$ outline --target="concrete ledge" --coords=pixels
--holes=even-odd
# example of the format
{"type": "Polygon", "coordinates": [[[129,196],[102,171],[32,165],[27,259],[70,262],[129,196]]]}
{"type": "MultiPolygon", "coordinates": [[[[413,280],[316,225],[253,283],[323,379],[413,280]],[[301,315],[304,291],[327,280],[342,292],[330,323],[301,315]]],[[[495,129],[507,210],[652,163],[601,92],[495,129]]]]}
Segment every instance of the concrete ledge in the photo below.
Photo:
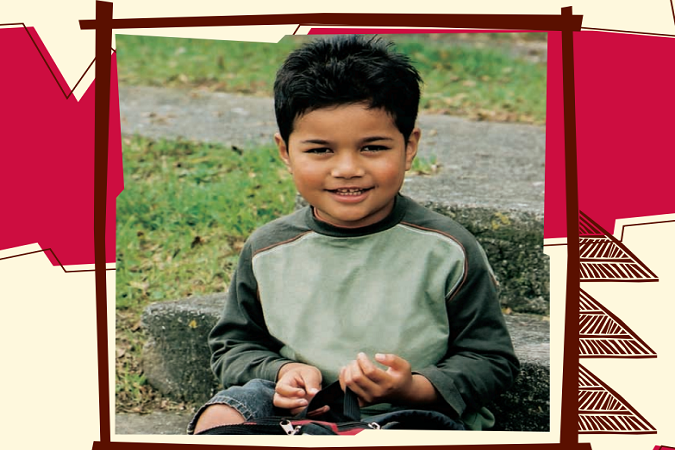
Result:
{"type": "MultiPolygon", "coordinates": [[[[549,258],[543,251],[543,216],[532,212],[484,206],[455,204],[450,205],[444,202],[430,199],[417,202],[428,208],[454,219],[470,231],[483,246],[500,285],[500,302],[504,308],[509,308],[515,312],[545,315],[549,313],[550,271],[549,258]]],[[[421,197],[418,191],[415,198],[421,197]]]]}
{"type": "Polygon", "coordinates": [[[215,393],[218,387],[218,381],[210,369],[210,351],[207,344],[208,334],[220,317],[225,294],[215,294],[207,296],[193,297],[184,300],[155,303],[146,307],[141,316],[141,325],[148,337],[143,349],[142,360],[143,372],[152,386],[164,394],[180,401],[203,403],[215,393]]]}
{"type": "MultiPolygon", "coordinates": [[[[179,401],[203,403],[220,387],[210,369],[210,353],[207,343],[207,335],[219,317],[224,299],[224,293],[153,304],[144,309],[141,323],[148,337],[143,354],[143,370],[150,384],[166,395],[179,401]]],[[[549,427],[549,339],[548,322],[538,316],[516,314],[506,317],[518,356],[523,367],[521,374],[512,389],[498,399],[492,407],[502,430],[547,431],[549,427]]]]}

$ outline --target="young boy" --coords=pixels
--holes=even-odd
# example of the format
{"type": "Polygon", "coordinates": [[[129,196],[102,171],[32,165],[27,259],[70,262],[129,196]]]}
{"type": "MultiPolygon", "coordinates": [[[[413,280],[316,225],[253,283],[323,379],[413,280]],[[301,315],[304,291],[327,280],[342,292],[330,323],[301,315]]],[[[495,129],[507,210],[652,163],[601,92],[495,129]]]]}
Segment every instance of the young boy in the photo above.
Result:
{"type": "Polygon", "coordinates": [[[279,132],[274,137],[280,156],[309,206],[259,228],[246,243],[233,278],[222,317],[211,332],[212,368],[225,387],[199,411],[188,428],[189,434],[227,423],[238,423],[258,417],[295,414],[303,410],[318,390],[337,380],[357,394],[364,417],[402,408],[436,409],[470,429],[490,428],[494,419],[483,406],[510,385],[519,367],[497,298],[496,283],[484,253],[471,234],[449,218],[429,211],[398,193],[416,154],[421,133],[416,126],[421,79],[409,60],[379,40],[348,36],[312,42],[291,53],[277,74],[275,85],[275,109],[279,132]]]}

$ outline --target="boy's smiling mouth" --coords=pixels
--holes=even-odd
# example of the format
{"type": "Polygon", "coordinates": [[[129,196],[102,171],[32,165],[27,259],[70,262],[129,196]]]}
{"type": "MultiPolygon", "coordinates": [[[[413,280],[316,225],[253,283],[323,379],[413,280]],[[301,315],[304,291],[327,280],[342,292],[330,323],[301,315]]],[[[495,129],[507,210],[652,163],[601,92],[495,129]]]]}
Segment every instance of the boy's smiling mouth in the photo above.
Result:
{"type": "Polygon", "coordinates": [[[372,189],[372,187],[367,188],[347,187],[348,188],[326,189],[326,190],[331,193],[344,196],[357,196],[362,194],[372,189]]]}

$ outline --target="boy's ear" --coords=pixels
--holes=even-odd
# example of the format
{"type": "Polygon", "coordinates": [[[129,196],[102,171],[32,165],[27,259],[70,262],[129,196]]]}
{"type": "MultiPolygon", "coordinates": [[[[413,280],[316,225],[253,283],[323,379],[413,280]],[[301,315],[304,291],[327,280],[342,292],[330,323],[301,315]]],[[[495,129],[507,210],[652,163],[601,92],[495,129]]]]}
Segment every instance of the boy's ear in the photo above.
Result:
{"type": "Polygon", "coordinates": [[[289,171],[292,173],[290,161],[290,157],[288,152],[288,148],[285,142],[279,133],[274,133],[274,139],[275,143],[278,149],[279,155],[289,171]]]}
{"type": "Polygon", "coordinates": [[[405,166],[407,172],[412,166],[413,161],[417,153],[419,143],[421,136],[421,131],[418,127],[414,128],[409,137],[406,147],[406,153],[405,155],[406,164],[405,166]]]}

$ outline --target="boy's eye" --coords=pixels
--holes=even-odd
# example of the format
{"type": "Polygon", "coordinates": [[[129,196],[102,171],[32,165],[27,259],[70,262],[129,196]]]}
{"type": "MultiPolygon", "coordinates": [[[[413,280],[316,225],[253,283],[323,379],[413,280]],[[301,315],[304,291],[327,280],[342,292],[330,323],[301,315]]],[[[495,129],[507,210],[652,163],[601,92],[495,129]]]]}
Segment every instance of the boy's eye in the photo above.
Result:
{"type": "Polygon", "coordinates": [[[314,154],[325,154],[330,152],[331,150],[328,148],[313,148],[305,151],[305,153],[314,154]]]}
{"type": "Polygon", "coordinates": [[[363,147],[364,152],[365,151],[372,152],[376,152],[386,150],[388,149],[388,147],[379,145],[370,145],[363,147]]]}

